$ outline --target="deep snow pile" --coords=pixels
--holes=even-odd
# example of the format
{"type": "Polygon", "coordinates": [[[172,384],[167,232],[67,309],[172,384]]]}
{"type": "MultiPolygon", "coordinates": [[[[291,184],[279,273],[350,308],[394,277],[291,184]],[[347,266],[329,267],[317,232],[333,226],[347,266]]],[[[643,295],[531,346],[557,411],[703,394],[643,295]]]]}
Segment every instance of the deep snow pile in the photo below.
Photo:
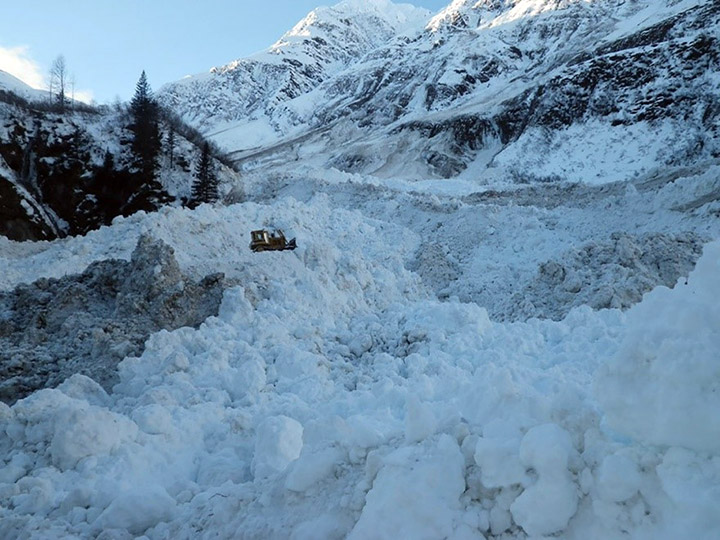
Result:
{"type": "MultiPolygon", "coordinates": [[[[696,167],[660,168],[632,183],[621,182],[599,186],[563,182],[520,186],[499,184],[488,190],[463,180],[414,182],[401,179],[388,180],[337,171],[283,173],[263,176],[257,186],[246,180],[247,195],[264,201],[287,195],[308,202],[317,191],[325,193],[334,207],[359,209],[364,215],[409,229],[419,240],[406,267],[416,273],[438,298],[474,302],[486,308],[492,320],[524,320],[530,317],[561,319],[574,307],[588,305],[596,309],[612,307],[627,309],[657,285],[671,286],[690,272],[699,257],[703,243],[720,235],[720,166],[696,167]]],[[[387,241],[406,248],[401,239],[387,241]]]]}
{"type": "MultiPolygon", "coordinates": [[[[109,256],[127,256],[138,236],[147,231],[173,245],[181,268],[196,277],[212,270],[225,272],[234,286],[225,292],[219,313],[198,327],[153,334],[140,358],[128,358],[119,365],[120,382],[109,395],[85,376],[75,375],[58,388],[39,391],[10,407],[0,404],[0,536],[41,538],[145,535],[150,538],[218,537],[223,538],[471,538],[560,534],[566,538],[713,538],[719,533],[720,433],[712,414],[718,407],[716,358],[719,342],[720,243],[709,244],[686,285],[656,289],[630,311],[575,309],[561,322],[493,323],[481,306],[430,299],[416,276],[403,268],[420,242],[409,230],[331,206],[325,196],[303,204],[287,199],[266,206],[247,203],[223,209],[169,210],[150,216],[134,216],[80,238],[30,248],[21,263],[32,278],[57,271],[46,262],[79,266],[109,256]],[[300,240],[296,252],[251,254],[244,231],[274,223],[300,240]]],[[[21,279],[11,259],[5,262],[5,288],[21,279]]]]}
{"type": "Polygon", "coordinates": [[[41,278],[31,284],[23,284],[8,292],[0,292],[0,400],[12,403],[38,389],[57,385],[76,372],[87,375],[109,390],[117,380],[116,365],[127,356],[140,354],[149,335],[162,329],[171,330],[184,326],[196,327],[211,315],[217,315],[223,290],[221,273],[210,275],[198,283],[188,279],[180,271],[171,247],[147,235],[140,238],[130,261],[111,259],[94,262],[81,274],[55,279],[41,278]]]}
{"type": "Polygon", "coordinates": [[[536,278],[522,289],[508,298],[496,312],[502,313],[503,318],[511,320],[525,320],[531,317],[551,318],[557,320],[564,318],[571,308],[586,305],[596,309],[611,308],[626,309],[640,301],[643,295],[660,284],[672,288],[681,276],[686,276],[693,267],[702,250],[702,241],[696,234],[690,233],[676,235],[654,234],[637,236],[624,233],[614,233],[606,244],[592,243],[571,251],[559,260],[550,260],[540,264],[536,278]]]}

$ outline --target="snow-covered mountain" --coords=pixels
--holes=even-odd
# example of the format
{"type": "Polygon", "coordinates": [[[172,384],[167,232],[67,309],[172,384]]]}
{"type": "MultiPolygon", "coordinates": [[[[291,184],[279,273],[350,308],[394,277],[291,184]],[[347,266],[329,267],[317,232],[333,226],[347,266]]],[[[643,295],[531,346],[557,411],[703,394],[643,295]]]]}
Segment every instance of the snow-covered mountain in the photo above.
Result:
{"type": "MultiPolygon", "coordinates": [[[[378,16],[378,2],[348,3],[312,14],[289,34],[308,33],[299,43],[286,38],[255,59],[242,60],[205,75],[165,87],[163,98],[227,149],[247,168],[300,161],[386,177],[402,172],[420,178],[464,176],[471,179],[610,181],[645,173],[658,166],[718,157],[718,2],[674,1],[571,0],[457,1],[413,30],[410,24],[392,36],[397,10],[384,7],[385,20],[378,16]],[[383,28],[378,41],[361,44],[350,36],[367,32],[367,20],[383,28]],[[342,22],[348,6],[369,14],[342,22]],[[277,58],[285,75],[277,77],[276,67],[266,59],[277,58]],[[299,51],[282,61],[284,49],[299,51]],[[322,32],[324,45],[311,39],[322,32]],[[342,34],[327,29],[354,28],[342,34]],[[228,82],[237,76],[239,85],[228,82]],[[345,69],[322,69],[322,65],[345,69]]],[[[404,20],[417,23],[419,12],[404,20]]]]}
{"type": "Polygon", "coordinates": [[[337,73],[354,64],[367,53],[376,49],[407,30],[415,28],[428,18],[429,11],[409,5],[396,5],[388,0],[346,0],[333,7],[321,7],[314,10],[266,51],[212,70],[208,73],[190,77],[164,87],[160,94],[161,101],[168,106],[185,114],[186,118],[208,133],[225,133],[239,130],[238,123],[256,133],[259,141],[269,132],[274,133],[289,129],[298,122],[302,113],[286,106],[289,101],[298,106],[304,96],[337,73]]]}

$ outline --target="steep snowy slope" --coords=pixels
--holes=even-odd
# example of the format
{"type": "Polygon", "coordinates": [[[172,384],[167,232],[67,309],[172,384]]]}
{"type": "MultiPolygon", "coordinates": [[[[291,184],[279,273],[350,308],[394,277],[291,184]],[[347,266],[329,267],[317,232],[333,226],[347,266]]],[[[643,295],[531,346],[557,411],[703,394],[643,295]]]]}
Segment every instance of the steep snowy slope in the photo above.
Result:
{"type": "Polygon", "coordinates": [[[4,71],[0,70],[0,92],[9,92],[21,96],[22,98],[30,100],[43,99],[47,97],[46,93],[40,90],[34,89],[19,79],[4,71]]]}
{"type": "MultiPolygon", "coordinates": [[[[314,88],[309,85],[278,108],[264,110],[262,123],[224,132],[224,115],[202,116],[202,125],[247,168],[273,166],[296,160],[293,166],[329,166],[386,177],[400,173],[420,178],[464,176],[472,179],[606,181],[618,180],[646,172],[655,166],[716,158],[718,154],[718,47],[720,2],[636,0],[493,1],[455,1],[418,32],[402,35],[372,50],[314,88]]],[[[173,101],[189,114],[202,92],[173,101]]],[[[250,103],[245,94],[231,93],[223,98],[237,107],[250,103]]]]}
{"type": "Polygon", "coordinates": [[[467,170],[470,178],[480,177],[486,168],[510,180],[565,179],[577,181],[616,180],[662,163],[702,158],[717,154],[718,68],[718,3],[676,2],[671,9],[658,9],[655,1],[630,3],[599,0],[592,2],[456,2],[435,20],[415,41],[373,54],[367,65],[337,78],[324,95],[333,101],[321,123],[327,126],[341,116],[341,125],[366,126],[359,132],[338,127],[326,137],[328,148],[349,132],[346,143],[358,142],[331,154],[331,163],[341,168],[389,176],[408,169],[408,162],[417,164],[418,176],[452,177],[467,170]],[[395,122],[378,134],[376,127],[389,121],[395,122]]]}
{"type": "Polygon", "coordinates": [[[243,144],[258,144],[269,136],[271,141],[277,134],[292,130],[298,121],[299,112],[285,107],[287,102],[306,94],[339,71],[351,65],[368,52],[382,45],[398,34],[421,25],[429,16],[429,12],[409,5],[396,5],[387,0],[346,0],[333,7],[322,7],[313,11],[267,50],[252,56],[163,87],[159,95],[164,104],[178,111],[208,134],[220,136],[218,140],[232,141],[235,136],[243,144]]]}

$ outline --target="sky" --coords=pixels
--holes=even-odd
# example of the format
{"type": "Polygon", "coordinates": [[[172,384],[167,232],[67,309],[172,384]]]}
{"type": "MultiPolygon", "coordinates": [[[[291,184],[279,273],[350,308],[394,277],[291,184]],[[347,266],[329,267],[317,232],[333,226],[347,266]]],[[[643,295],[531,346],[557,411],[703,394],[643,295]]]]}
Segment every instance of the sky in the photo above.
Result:
{"type": "MultiPolygon", "coordinates": [[[[53,60],[61,54],[65,57],[68,74],[74,78],[75,98],[105,103],[130,99],[141,71],[145,70],[153,89],[190,74],[200,73],[267,48],[315,7],[336,4],[334,0],[22,0],[3,2],[0,18],[0,68],[37,88],[47,88],[47,75],[53,60]]],[[[449,4],[451,0],[411,0],[414,5],[437,11],[449,4]]]]}

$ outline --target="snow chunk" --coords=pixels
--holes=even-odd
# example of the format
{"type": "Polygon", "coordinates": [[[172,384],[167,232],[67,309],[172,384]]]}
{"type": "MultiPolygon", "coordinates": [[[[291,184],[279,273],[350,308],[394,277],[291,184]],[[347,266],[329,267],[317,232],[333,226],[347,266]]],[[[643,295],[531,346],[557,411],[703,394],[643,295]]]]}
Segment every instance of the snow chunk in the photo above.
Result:
{"type": "Polygon", "coordinates": [[[519,438],[481,437],[477,442],[474,457],[475,461],[480,468],[482,484],[488,488],[496,488],[509,486],[522,483],[527,479],[525,468],[521,463],[518,456],[519,438]]]}
{"type": "Polygon", "coordinates": [[[303,446],[303,427],[299,422],[286,416],[280,415],[265,419],[257,428],[257,438],[255,444],[255,452],[252,463],[252,469],[256,479],[268,477],[285,470],[288,465],[299,457],[303,446]]]}
{"type": "Polygon", "coordinates": [[[58,389],[66,395],[75,399],[87,401],[90,405],[107,406],[110,399],[106,391],[94,380],[82,374],[74,374],[58,386],[58,389]]]}
{"type": "Polygon", "coordinates": [[[717,538],[720,531],[720,515],[717,510],[720,504],[720,461],[717,457],[705,458],[683,448],[671,448],[666,453],[661,464],[656,469],[664,491],[678,510],[676,521],[673,525],[676,537],[693,538],[717,538]]]}
{"type": "Polygon", "coordinates": [[[141,430],[149,434],[172,434],[174,431],[173,421],[170,413],[164,406],[157,404],[151,404],[139,408],[134,411],[132,417],[141,430]]]}
{"type": "Polygon", "coordinates": [[[132,534],[139,535],[149,528],[162,521],[168,521],[173,517],[176,505],[175,501],[162,487],[155,485],[147,485],[121,494],[100,514],[93,524],[93,528],[97,531],[112,529],[119,529],[126,530],[132,534]]]}
{"type": "Polygon", "coordinates": [[[408,443],[411,443],[423,440],[431,436],[437,430],[437,421],[433,412],[428,404],[421,403],[416,396],[411,396],[408,400],[406,407],[405,426],[405,438],[408,443]]]}
{"type": "Polygon", "coordinates": [[[123,442],[134,440],[138,432],[138,428],[136,424],[127,418],[98,407],[92,406],[69,411],[65,411],[55,419],[55,432],[50,445],[50,453],[54,464],[64,470],[74,467],[84,457],[101,455],[110,453],[119,447],[123,442]]]}
{"type": "Polygon", "coordinates": [[[628,312],[628,333],[616,357],[600,369],[596,379],[596,393],[606,413],[606,421],[611,428],[648,444],[657,445],[680,446],[700,451],[720,452],[720,365],[717,353],[720,349],[720,304],[716,301],[720,294],[720,241],[705,246],[704,253],[686,284],[681,282],[673,290],[661,286],[645,296],[644,300],[628,312]]]}
{"type": "Polygon", "coordinates": [[[452,537],[454,518],[460,519],[459,498],[465,489],[464,470],[464,459],[456,441],[447,435],[442,435],[434,445],[428,448],[406,447],[395,451],[385,458],[383,467],[379,472],[367,497],[365,506],[358,522],[348,537],[351,540],[370,538],[383,539],[412,538],[418,540],[452,537]]]}
{"type": "Polygon", "coordinates": [[[597,486],[601,499],[611,502],[622,502],[630,498],[636,494],[640,486],[641,477],[636,463],[626,456],[615,454],[606,457],[603,461],[598,472],[597,479],[597,486]]]}
{"type": "Polygon", "coordinates": [[[291,469],[287,477],[285,484],[286,488],[292,491],[303,492],[307,490],[313,485],[330,475],[337,464],[342,462],[344,458],[343,452],[336,448],[329,448],[319,452],[308,454],[304,454],[291,465],[291,469]]]}
{"type": "Polygon", "coordinates": [[[573,448],[570,436],[567,432],[555,424],[545,424],[531,428],[523,439],[520,448],[520,460],[528,467],[534,468],[538,475],[538,481],[523,492],[511,506],[511,512],[514,519],[529,535],[548,535],[563,530],[577,510],[578,499],[576,486],[572,481],[567,467],[573,448]]]}

